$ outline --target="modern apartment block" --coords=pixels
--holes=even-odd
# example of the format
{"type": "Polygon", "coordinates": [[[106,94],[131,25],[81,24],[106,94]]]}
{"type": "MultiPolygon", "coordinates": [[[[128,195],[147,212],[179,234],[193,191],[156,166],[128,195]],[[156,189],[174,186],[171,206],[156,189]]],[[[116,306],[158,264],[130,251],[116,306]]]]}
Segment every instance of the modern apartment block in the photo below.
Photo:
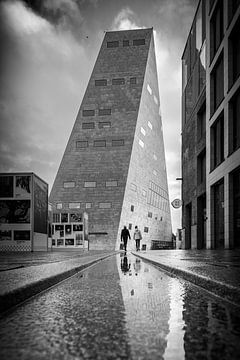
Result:
{"type": "Polygon", "coordinates": [[[184,236],[183,248],[231,248],[240,246],[240,104],[240,1],[231,0],[227,1],[220,0],[210,1],[201,0],[198,5],[182,58],[183,73],[182,90],[182,184],[183,218],[182,225],[184,236]]]}
{"type": "Polygon", "coordinates": [[[62,214],[70,214],[77,211],[88,213],[89,249],[114,249],[119,247],[121,229],[125,224],[129,229],[132,235],[136,224],[140,229],[143,236],[143,243],[149,248],[154,244],[159,243],[163,246],[171,243],[171,223],[161,116],[153,33],[152,29],[107,32],[105,36],[82,102],[50,195],[50,201],[56,214],[61,212],[61,216],[54,216],[61,222],[62,214]]]}

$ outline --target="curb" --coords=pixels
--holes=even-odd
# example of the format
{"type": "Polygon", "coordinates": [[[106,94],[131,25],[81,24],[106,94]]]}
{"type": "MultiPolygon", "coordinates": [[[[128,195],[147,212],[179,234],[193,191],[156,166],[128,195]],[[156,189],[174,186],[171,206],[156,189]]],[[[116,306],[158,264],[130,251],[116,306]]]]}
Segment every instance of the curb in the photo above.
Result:
{"type": "Polygon", "coordinates": [[[240,288],[232,286],[222,282],[213,280],[202,275],[196,274],[190,271],[177,268],[167,265],[161,263],[132,252],[133,255],[138,257],[145,261],[150,263],[155,266],[164,270],[172,275],[179,276],[184,279],[216,295],[230,302],[239,307],[240,305],[240,288]]]}
{"type": "Polygon", "coordinates": [[[86,268],[107,258],[116,254],[117,253],[112,253],[93,260],[85,264],[82,264],[64,272],[43,279],[29,284],[24,286],[5,294],[0,295],[0,314],[2,315],[9,310],[14,307],[34,296],[60,282],[76,274],[86,268]]]}

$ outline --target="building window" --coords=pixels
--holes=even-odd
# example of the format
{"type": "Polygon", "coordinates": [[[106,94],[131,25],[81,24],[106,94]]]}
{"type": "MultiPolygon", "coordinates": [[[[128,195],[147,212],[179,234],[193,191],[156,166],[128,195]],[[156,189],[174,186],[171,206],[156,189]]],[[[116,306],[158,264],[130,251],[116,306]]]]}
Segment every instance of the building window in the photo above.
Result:
{"type": "Polygon", "coordinates": [[[149,229],[148,227],[144,227],[144,232],[148,233],[149,229]]]}
{"type": "Polygon", "coordinates": [[[111,122],[99,122],[98,126],[100,129],[103,128],[110,128],[111,126],[111,122]]]}
{"type": "Polygon", "coordinates": [[[128,228],[130,231],[132,228],[132,223],[129,223],[128,228]]]}
{"type": "Polygon", "coordinates": [[[125,83],[125,79],[123,78],[114,78],[116,79],[112,79],[112,85],[124,85],[125,83]]]}
{"type": "Polygon", "coordinates": [[[229,105],[229,152],[230,154],[235,151],[240,147],[240,89],[231,101],[229,105]]]}
{"type": "Polygon", "coordinates": [[[137,82],[137,81],[136,77],[131,77],[130,79],[130,83],[131,85],[135,85],[137,82]]]}
{"type": "Polygon", "coordinates": [[[69,182],[64,182],[63,185],[64,188],[74,188],[75,186],[75,182],[73,181],[67,181],[69,182]]]}
{"type": "Polygon", "coordinates": [[[197,117],[197,135],[198,141],[204,138],[205,138],[206,132],[206,106],[204,103],[204,107],[198,112],[197,117]]]}
{"type": "Polygon", "coordinates": [[[92,207],[92,203],[88,202],[88,204],[87,202],[85,206],[86,208],[87,209],[88,209],[92,207]]]}
{"type": "Polygon", "coordinates": [[[60,223],[60,213],[53,213],[53,223],[60,223]]]}
{"type": "Polygon", "coordinates": [[[112,204],[109,202],[100,202],[99,204],[99,208],[104,209],[108,209],[112,207],[112,204]]]}
{"type": "Polygon", "coordinates": [[[80,207],[80,203],[78,202],[71,202],[73,203],[69,203],[69,209],[79,209],[80,207]]]}
{"type": "Polygon", "coordinates": [[[123,40],[123,47],[128,46],[129,46],[129,40],[123,40]]]}
{"type": "Polygon", "coordinates": [[[229,88],[232,86],[239,76],[240,74],[240,23],[240,19],[239,19],[234,28],[230,36],[229,47],[229,88]]]}
{"type": "Polygon", "coordinates": [[[68,213],[61,213],[61,223],[68,223],[68,213]]]}
{"type": "Polygon", "coordinates": [[[111,42],[107,42],[107,48],[112,48],[119,47],[119,41],[109,41],[111,42]]]}
{"type": "Polygon", "coordinates": [[[95,80],[95,86],[107,86],[107,79],[98,79],[100,80],[95,80]]]}
{"type": "Polygon", "coordinates": [[[131,205],[130,209],[132,213],[133,211],[134,213],[134,205],[131,205]]]}
{"type": "Polygon", "coordinates": [[[95,110],[91,110],[87,109],[89,110],[82,110],[82,115],[85,117],[90,116],[94,116],[95,114],[95,110]]]}
{"type": "Polygon", "coordinates": [[[137,39],[133,40],[133,45],[136,46],[145,45],[145,39],[137,39]]]}
{"type": "Polygon", "coordinates": [[[219,59],[213,70],[211,74],[210,93],[210,99],[211,115],[213,114],[222,101],[224,97],[224,75],[223,58],[223,54],[222,54],[219,59]]]}
{"type": "Polygon", "coordinates": [[[210,21],[210,54],[211,60],[212,60],[216,52],[219,47],[223,37],[223,9],[223,1],[219,0],[217,4],[213,14],[210,21]]]}
{"type": "Polygon", "coordinates": [[[95,188],[96,186],[96,182],[94,181],[85,181],[84,183],[84,187],[87,188],[95,188]]]}
{"type": "Polygon", "coordinates": [[[141,132],[145,137],[146,133],[146,132],[144,128],[142,126],[141,128],[141,132]]]}
{"type": "Polygon", "coordinates": [[[152,95],[152,90],[149,84],[147,84],[147,89],[150,95],[152,95]]]}
{"type": "Polygon", "coordinates": [[[205,149],[197,158],[197,184],[199,185],[203,183],[205,183],[206,175],[206,154],[205,149]]]}
{"type": "Polygon", "coordinates": [[[106,147],[106,140],[95,140],[93,146],[96,147],[106,147]]]}
{"type": "Polygon", "coordinates": [[[94,129],[95,127],[95,123],[94,122],[90,122],[88,123],[82,123],[82,129],[94,129]]]}
{"type": "Polygon", "coordinates": [[[148,121],[148,126],[152,131],[152,125],[150,121],[148,121]]]}
{"type": "Polygon", "coordinates": [[[118,186],[118,182],[115,180],[111,180],[113,181],[106,181],[106,187],[117,187],[118,186]]]}
{"type": "Polygon", "coordinates": [[[230,23],[238,8],[240,4],[240,0],[229,0],[227,1],[228,3],[228,22],[230,23]]]}
{"type": "Polygon", "coordinates": [[[133,183],[130,184],[130,189],[133,191],[137,191],[137,186],[133,183]]]}
{"type": "Polygon", "coordinates": [[[152,212],[148,212],[148,217],[151,218],[152,218],[152,212]]]}
{"type": "Polygon", "coordinates": [[[99,109],[99,116],[111,115],[111,109],[99,109]]]}
{"type": "Polygon", "coordinates": [[[144,147],[144,143],[140,138],[139,140],[139,144],[143,149],[144,147]]]}
{"type": "Polygon", "coordinates": [[[76,141],[76,148],[84,148],[88,147],[88,141],[76,141]]]}
{"type": "Polygon", "coordinates": [[[62,203],[57,203],[56,205],[56,209],[62,209],[63,208],[62,203]]]}
{"type": "Polygon", "coordinates": [[[120,140],[112,140],[112,146],[117,146],[115,147],[120,146],[124,146],[124,140],[122,139],[118,139],[120,140]]]}
{"type": "Polygon", "coordinates": [[[222,112],[221,114],[211,128],[211,170],[212,170],[220,164],[224,159],[224,116],[222,112]]]}

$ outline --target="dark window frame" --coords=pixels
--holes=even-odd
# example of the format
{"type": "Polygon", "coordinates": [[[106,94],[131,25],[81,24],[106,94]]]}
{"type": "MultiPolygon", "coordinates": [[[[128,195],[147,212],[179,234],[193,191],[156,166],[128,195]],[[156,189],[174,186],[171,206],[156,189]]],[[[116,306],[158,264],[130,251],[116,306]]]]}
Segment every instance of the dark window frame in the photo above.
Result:
{"type": "Polygon", "coordinates": [[[95,123],[93,122],[90,122],[86,123],[82,123],[82,129],[85,129],[83,130],[88,129],[94,129],[95,127],[95,123]]]}
{"type": "Polygon", "coordinates": [[[133,46],[139,46],[147,44],[146,43],[144,38],[140,38],[142,39],[134,39],[133,42],[133,46]]]}
{"type": "Polygon", "coordinates": [[[95,82],[95,86],[99,86],[99,87],[103,86],[107,86],[107,79],[96,79],[95,82]]]}
{"type": "Polygon", "coordinates": [[[119,41],[117,40],[113,41],[108,41],[107,44],[107,48],[115,48],[119,47],[119,41]]]}
{"type": "Polygon", "coordinates": [[[93,109],[83,109],[82,112],[82,116],[85,117],[95,116],[95,110],[93,109]]]}

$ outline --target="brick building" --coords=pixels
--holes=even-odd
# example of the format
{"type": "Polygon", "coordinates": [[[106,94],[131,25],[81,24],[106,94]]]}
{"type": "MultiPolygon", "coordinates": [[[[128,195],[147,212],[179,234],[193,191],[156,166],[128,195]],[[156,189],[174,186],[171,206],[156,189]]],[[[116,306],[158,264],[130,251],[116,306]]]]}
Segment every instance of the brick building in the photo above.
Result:
{"type": "Polygon", "coordinates": [[[182,188],[183,211],[184,248],[226,248],[239,247],[240,223],[240,82],[239,76],[240,72],[240,1],[230,0],[226,2],[222,0],[209,1],[201,0],[198,5],[182,58],[183,77],[182,84],[182,188]]]}
{"type": "Polygon", "coordinates": [[[171,223],[161,116],[153,35],[153,29],[107,32],[105,36],[88,85],[62,160],[50,195],[50,200],[56,213],[69,214],[74,211],[85,211],[88,215],[89,245],[91,249],[119,248],[120,234],[122,228],[125,224],[133,235],[134,226],[138,225],[143,235],[143,244],[150,248],[152,243],[160,241],[162,246],[171,243],[171,223]]]}

